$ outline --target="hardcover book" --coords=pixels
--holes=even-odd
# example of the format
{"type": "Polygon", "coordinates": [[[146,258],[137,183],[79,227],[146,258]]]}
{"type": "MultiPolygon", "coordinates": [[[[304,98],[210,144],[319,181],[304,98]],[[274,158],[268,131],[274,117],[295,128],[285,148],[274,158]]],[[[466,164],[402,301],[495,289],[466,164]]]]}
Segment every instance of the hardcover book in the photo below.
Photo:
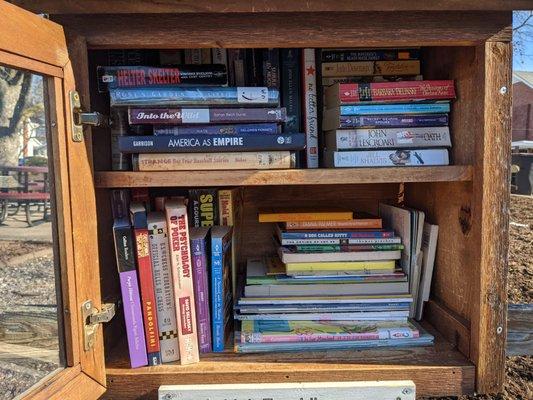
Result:
{"type": "Polygon", "coordinates": [[[448,149],[402,149],[398,150],[393,149],[389,150],[363,151],[325,151],[325,167],[387,167],[430,166],[449,165],[448,149]]]}
{"type": "Polygon", "coordinates": [[[401,128],[424,127],[437,127],[448,126],[448,114],[406,115],[377,115],[355,116],[341,116],[338,110],[327,110],[323,119],[323,129],[327,131],[331,130],[353,128],[381,129],[382,128],[401,128]]]}
{"type": "Polygon", "coordinates": [[[228,152],[267,151],[300,150],[305,147],[305,135],[302,133],[265,134],[261,133],[251,133],[247,134],[190,134],[150,136],[123,136],[119,138],[119,148],[122,153],[161,153],[228,152]]]}
{"type": "Polygon", "coordinates": [[[401,60],[399,61],[375,61],[347,62],[332,62],[322,63],[322,76],[327,77],[361,76],[384,75],[420,75],[420,61],[416,60],[401,60]]]}
{"type": "Polygon", "coordinates": [[[279,94],[278,90],[274,88],[258,87],[239,87],[205,86],[191,87],[172,86],[163,88],[122,88],[110,89],[110,104],[112,107],[119,106],[180,106],[189,105],[193,106],[198,105],[208,106],[225,105],[245,105],[249,106],[266,105],[277,106],[279,102],[279,94]]]}
{"type": "Polygon", "coordinates": [[[205,188],[201,189],[189,189],[188,201],[189,223],[191,227],[211,227],[219,224],[217,189],[205,188]]]}
{"type": "Polygon", "coordinates": [[[286,121],[286,109],[284,108],[154,108],[128,108],[129,124],[170,124],[174,125],[187,124],[206,124],[217,123],[221,124],[238,122],[241,123],[248,123],[267,122],[280,123],[286,121]]]}
{"type": "Polygon", "coordinates": [[[345,150],[403,148],[451,147],[450,131],[448,127],[428,127],[426,128],[400,128],[339,130],[327,132],[325,136],[325,144],[327,149],[331,151],[345,150]]]}
{"type": "Polygon", "coordinates": [[[304,127],[306,150],[306,168],[318,168],[319,164],[318,153],[318,127],[317,104],[317,89],[316,74],[315,49],[303,49],[302,56],[303,90],[304,127]]]}
{"type": "Polygon", "coordinates": [[[280,49],[281,59],[281,104],[286,108],[287,114],[287,119],[284,128],[284,133],[301,132],[301,122],[300,118],[301,112],[301,75],[300,66],[301,64],[300,49],[280,49]]]}
{"type": "Polygon", "coordinates": [[[165,204],[166,219],[167,221],[170,252],[170,263],[172,267],[173,286],[177,312],[178,340],[180,351],[180,362],[182,365],[195,363],[199,361],[199,349],[198,344],[196,312],[192,271],[190,246],[187,216],[187,208],[183,201],[175,200],[167,200],[165,204]]]}
{"type": "Polygon", "coordinates": [[[138,277],[137,271],[135,266],[134,245],[132,233],[132,228],[127,218],[114,219],[113,231],[116,259],[121,289],[126,330],[131,367],[135,368],[148,365],[146,341],[145,338],[138,277]]]}
{"type": "Polygon", "coordinates": [[[208,135],[235,135],[258,134],[276,134],[280,132],[280,126],[275,123],[258,123],[254,124],[242,124],[232,125],[228,124],[216,125],[207,125],[185,126],[176,125],[174,126],[154,126],[153,133],[155,136],[164,135],[195,135],[199,134],[208,135]]]}
{"type": "Polygon", "coordinates": [[[426,80],[424,81],[407,81],[379,83],[349,83],[337,84],[330,86],[325,89],[325,102],[326,108],[332,108],[340,105],[357,103],[361,102],[368,103],[423,101],[455,99],[455,90],[453,80],[431,81],[426,80]]]}
{"type": "Polygon", "coordinates": [[[162,68],[158,67],[136,66],[100,66],[97,68],[98,88],[100,92],[104,92],[109,89],[120,88],[159,87],[163,87],[171,85],[227,85],[227,73],[225,65],[193,65],[189,64],[162,68]]]}
{"type": "Polygon", "coordinates": [[[231,286],[232,282],[231,262],[232,258],[231,244],[232,234],[232,227],[226,226],[214,226],[211,231],[211,290],[213,349],[214,352],[223,352],[225,344],[229,336],[232,325],[233,305],[233,300],[232,296],[233,290],[231,286]]]}
{"type": "Polygon", "coordinates": [[[132,202],[130,205],[130,219],[132,224],[135,241],[135,247],[143,314],[148,360],[148,365],[152,366],[161,364],[160,342],[159,336],[157,310],[155,296],[152,268],[152,261],[150,257],[146,208],[140,203],[132,202]]]}
{"type": "Polygon", "coordinates": [[[360,76],[328,77],[322,78],[321,84],[325,87],[330,86],[338,83],[342,84],[349,83],[367,83],[365,84],[376,82],[388,82],[411,81],[423,81],[423,75],[392,76],[371,75],[373,76],[360,76]]]}
{"type": "Polygon", "coordinates": [[[209,295],[208,276],[209,267],[208,260],[208,241],[209,227],[203,227],[201,228],[191,228],[190,233],[190,239],[192,256],[195,303],[197,315],[197,324],[198,338],[200,349],[200,353],[206,353],[210,352],[212,348],[211,335],[211,328],[209,295]]]}
{"type": "Polygon", "coordinates": [[[149,212],[147,219],[149,237],[150,253],[152,265],[155,296],[161,353],[162,362],[165,363],[179,360],[178,330],[176,316],[176,308],[172,283],[173,282],[170,262],[169,245],[167,234],[167,226],[165,216],[162,212],[149,212]]]}
{"type": "Polygon", "coordinates": [[[322,62],[342,62],[365,61],[384,61],[407,60],[418,60],[420,57],[420,49],[322,49],[322,62]]]}
{"type": "Polygon", "coordinates": [[[153,153],[134,155],[133,160],[133,169],[139,171],[148,171],[219,170],[252,169],[285,169],[294,168],[295,160],[293,152],[287,151],[262,151],[258,152],[235,152],[213,153],[185,153],[175,154],[153,153]]]}

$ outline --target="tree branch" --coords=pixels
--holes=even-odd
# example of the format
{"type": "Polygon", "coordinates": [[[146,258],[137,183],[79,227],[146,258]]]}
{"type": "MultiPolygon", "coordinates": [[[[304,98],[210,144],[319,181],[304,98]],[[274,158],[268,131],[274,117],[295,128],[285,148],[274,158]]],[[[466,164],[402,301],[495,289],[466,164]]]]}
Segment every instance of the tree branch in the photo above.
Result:
{"type": "Polygon", "coordinates": [[[520,24],[515,27],[513,27],[513,32],[516,32],[526,26],[532,26],[528,24],[528,23],[531,18],[533,18],[533,11],[529,11],[529,13],[520,24]]]}

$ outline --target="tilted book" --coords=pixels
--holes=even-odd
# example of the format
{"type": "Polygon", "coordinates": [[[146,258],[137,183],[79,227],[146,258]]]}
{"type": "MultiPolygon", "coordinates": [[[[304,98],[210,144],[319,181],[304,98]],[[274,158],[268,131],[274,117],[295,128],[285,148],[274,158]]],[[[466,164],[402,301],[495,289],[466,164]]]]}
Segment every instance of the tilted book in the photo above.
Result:
{"type": "Polygon", "coordinates": [[[420,58],[420,49],[322,49],[322,62],[341,62],[364,61],[384,61],[407,60],[416,60],[420,58]]]}
{"type": "Polygon", "coordinates": [[[315,49],[302,49],[303,97],[304,123],[306,158],[306,168],[318,168],[319,161],[318,156],[318,131],[317,100],[317,87],[316,74],[315,49]]]}
{"type": "Polygon", "coordinates": [[[165,106],[200,105],[204,106],[229,105],[253,106],[262,105],[268,105],[277,106],[279,102],[279,94],[278,90],[274,88],[258,87],[239,87],[205,86],[191,87],[172,86],[163,88],[122,88],[110,89],[110,104],[112,107],[121,106],[165,106]]]}
{"type": "Polygon", "coordinates": [[[221,135],[221,134],[228,135],[262,134],[278,134],[280,131],[280,125],[273,123],[257,123],[255,124],[230,124],[210,125],[182,126],[178,125],[170,126],[160,125],[162,126],[154,126],[153,133],[155,135],[194,135],[198,134],[221,135]]]}
{"type": "Polygon", "coordinates": [[[330,62],[322,63],[322,76],[326,77],[351,76],[392,75],[420,75],[420,60],[400,60],[398,61],[371,61],[349,62],[330,62]]]}
{"type": "Polygon", "coordinates": [[[187,208],[183,201],[175,200],[167,200],[165,203],[165,208],[168,231],[168,236],[170,248],[170,263],[172,268],[174,295],[176,303],[178,334],[178,339],[180,351],[180,362],[182,365],[195,363],[199,361],[199,352],[197,332],[197,326],[192,268],[187,216],[187,208]]]}
{"type": "Polygon", "coordinates": [[[114,220],[113,227],[116,260],[119,276],[122,297],[127,340],[131,367],[134,368],[148,365],[146,342],[145,338],[138,276],[135,264],[134,248],[134,244],[131,225],[127,218],[119,218],[114,220]]]}
{"type": "Polygon", "coordinates": [[[250,123],[269,122],[280,123],[286,121],[286,107],[280,108],[128,108],[128,118],[130,124],[170,124],[174,125],[189,124],[235,123],[250,123]]]}
{"type": "Polygon", "coordinates": [[[233,304],[233,290],[231,286],[232,282],[231,263],[232,258],[231,251],[232,227],[226,226],[216,226],[211,229],[211,298],[212,320],[213,348],[213,352],[222,352],[229,335],[232,326],[233,304]]]}
{"type": "Polygon", "coordinates": [[[160,338],[161,357],[163,363],[177,361],[179,357],[178,330],[176,315],[176,308],[172,283],[172,272],[169,258],[170,254],[165,215],[161,212],[149,212],[147,219],[149,237],[150,253],[152,265],[158,326],[160,338]]]}
{"type": "Polygon", "coordinates": [[[235,152],[213,153],[182,153],[176,154],[154,153],[139,154],[138,156],[134,155],[133,160],[133,169],[139,171],[171,171],[204,170],[275,169],[285,169],[294,168],[295,164],[295,159],[294,152],[288,151],[260,151],[258,152],[235,152]]]}
{"type": "Polygon", "coordinates": [[[345,104],[352,104],[361,102],[368,103],[423,101],[455,99],[454,80],[431,81],[427,80],[424,81],[404,81],[380,83],[340,83],[330,86],[325,89],[325,102],[326,108],[331,108],[345,104]]]}
{"type": "Polygon", "coordinates": [[[429,127],[425,128],[385,128],[360,129],[328,131],[325,136],[325,144],[328,151],[370,149],[405,148],[451,147],[451,141],[449,127],[429,127]]]}
{"type": "Polygon", "coordinates": [[[141,203],[133,202],[130,205],[130,219],[133,226],[133,230],[135,241],[135,247],[140,286],[141,297],[148,358],[148,365],[157,365],[161,364],[161,358],[157,311],[155,297],[153,276],[152,269],[152,261],[150,257],[146,208],[141,203]]]}
{"type": "Polygon", "coordinates": [[[448,149],[405,149],[397,150],[393,149],[391,150],[365,151],[325,151],[325,167],[395,167],[422,166],[432,166],[449,165],[448,149]]]}
{"type": "Polygon", "coordinates": [[[400,128],[423,127],[437,127],[448,126],[449,121],[447,114],[403,115],[372,115],[350,116],[344,116],[340,115],[339,110],[332,109],[326,111],[323,120],[323,129],[327,131],[331,130],[351,128],[373,128],[377,129],[384,128],[400,128]]]}
{"type": "Polygon", "coordinates": [[[193,65],[192,64],[169,67],[127,66],[100,66],[97,68],[98,86],[100,92],[115,88],[142,87],[162,87],[170,85],[223,85],[227,84],[227,73],[225,65],[193,65]]]}
{"type": "Polygon", "coordinates": [[[191,228],[190,233],[190,239],[192,256],[194,289],[197,318],[197,322],[198,340],[201,353],[205,353],[210,352],[212,348],[211,335],[210,304],[209,299],[208,270],[209,270],[208,241],[209,227],[203,227],[201,228],[191,228]]]}
{"type": "Polygon", "coordinates": [[[249,134],[188,134],[156,136],[123,136],[119,137],[119,150],[124,153],[173,153],[212,152],[267,151],[283,151],[285,150],[292,151],[304,149],[306,138],[303,133],[282,133],[273,135],[260,133],[251,133],[249,134]]]}

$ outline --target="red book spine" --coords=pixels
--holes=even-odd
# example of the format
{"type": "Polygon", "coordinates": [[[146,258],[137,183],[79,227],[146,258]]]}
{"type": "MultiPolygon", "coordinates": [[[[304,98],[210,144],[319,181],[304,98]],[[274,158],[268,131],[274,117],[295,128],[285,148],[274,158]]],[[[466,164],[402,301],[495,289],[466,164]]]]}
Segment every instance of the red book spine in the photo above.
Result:
{"type": "Polygon", "coordinates": [[[160,345],[154,287],[152,271],[152,265],[149,247],[148,229],[140,228],[135,228],[134,231],[136,252],[138,267],[142,305],[148,360],[149,365],[161,365],[160,345]]]}
{"type": "Polygon", "coordinates": [[[407,101],[414,100],[418,101],[427,100],[443,100],[455,98],[454,82],[451,80],[443,80],[441,81],[410,81],[388,82],[362,83],[347,83],[338,85],[338,99],[340,104],[346,104],[362,102],[384,102],[407,101]]]}

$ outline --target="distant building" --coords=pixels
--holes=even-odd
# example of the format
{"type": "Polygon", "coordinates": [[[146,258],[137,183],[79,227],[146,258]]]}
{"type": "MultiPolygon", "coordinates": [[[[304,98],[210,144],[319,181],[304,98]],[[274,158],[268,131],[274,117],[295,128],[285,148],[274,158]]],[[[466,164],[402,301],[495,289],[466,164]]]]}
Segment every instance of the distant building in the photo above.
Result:
{"type": "Polygon", "coordinates": [[[527,141],[533,141],[533,72],[519,71],[513,71],[513,99],[512,132],[512,142],[527,141]]]}

